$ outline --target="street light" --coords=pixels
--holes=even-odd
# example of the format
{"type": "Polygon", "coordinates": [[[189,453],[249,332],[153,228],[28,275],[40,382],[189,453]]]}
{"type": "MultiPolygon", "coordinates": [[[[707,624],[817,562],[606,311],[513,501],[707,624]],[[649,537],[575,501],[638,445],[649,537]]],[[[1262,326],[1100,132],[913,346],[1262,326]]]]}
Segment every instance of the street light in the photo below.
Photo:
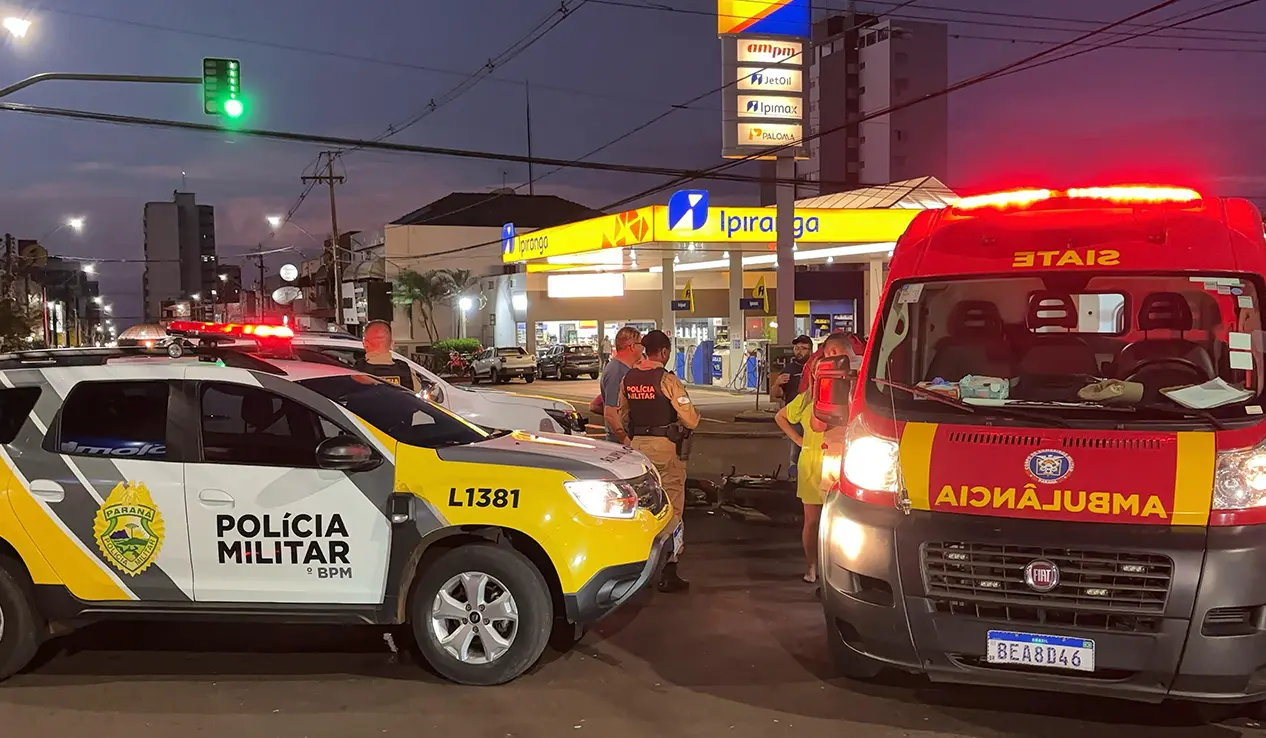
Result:
{"type": "Polygon", "coordinates": [[[94,296],[92,299],[95,304],[100,305],[103,303],[103,297],[101,296],[94,296]]]}
{"type": "Polygon", "coordinates": [[[463,313],[468,311],[473,307],[473,302],[471,298],[467,296],[464,296],[459,299],[459,306],[463,313]]]}
{"type": "Polygon", "coordinates": [[[20,39],[25,37],[31,25],[31,21],[22,18],[12,17],[5,17],[0,24],[7,31],[15,38],[20,39]]]}
{"type": "Polygon", "coordinates": [[[194,301],[201,301],[201,293],[194,293],[190,295],[190,299],[194,301]]]}
{"type": "Polygon", "coordinates": [[[283,219],[282,216],[267,216],[267,221],[270,227],[274,229],[277,229],[281,227],[283,223],[283,219]]]}
{"type": "Polygon", "coordinates": [[[85,225],[85,219],[82,217],[72,217],[67,220],[66,225],[76,232],[81,232],[85,225]]]}
{"type": "Polygon", "coordinates": [[[90,276],[94,275],[96,270],[95,265],[91,264],[85,264],[82,268],[84,273],[90,276]]]}

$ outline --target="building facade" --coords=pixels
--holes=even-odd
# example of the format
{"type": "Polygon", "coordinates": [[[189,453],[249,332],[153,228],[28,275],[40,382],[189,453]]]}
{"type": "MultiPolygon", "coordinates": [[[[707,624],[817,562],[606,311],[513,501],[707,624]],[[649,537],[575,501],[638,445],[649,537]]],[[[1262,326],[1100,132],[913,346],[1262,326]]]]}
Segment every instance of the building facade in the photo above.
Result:
{"type": "Polygon", "coordinates": [[[143,308],[145,321],[150,322],[162,319],[164,305],[182,301],[211,301],[211,292],[218,289],[220,272],[216,249],[214,207],[197,204],[194,193],[174,192],[172,202],[147,202],[144,211],[144,235],[146,264],[143,279],[143,308]]]}

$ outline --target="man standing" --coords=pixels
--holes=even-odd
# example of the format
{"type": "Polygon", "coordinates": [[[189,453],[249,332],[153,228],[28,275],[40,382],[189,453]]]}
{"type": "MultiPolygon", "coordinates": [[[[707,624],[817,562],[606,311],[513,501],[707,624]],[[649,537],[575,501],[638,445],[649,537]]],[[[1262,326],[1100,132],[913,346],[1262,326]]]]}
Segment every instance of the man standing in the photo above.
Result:
{"type": "MultiPolygon", "coordinates": [[[[805,364],[813,352],[813,343],[811,338],[806,335],[800,335],[792,341],[793,356],[776,381],[771,393],[773,399],[781,401],[784,408],[798,396],[805,364]]],[[[800,446],[792,442],[790,452],[788,475],[790,479],[795,480],[798,472],[797,467],[800,452],[800,446]]],[[[797,428],[800,433],[802,429],[797,428]]]]}
{"type": "MultiPolygon", "coordinates": [[[[679,378],[664,367],[671,354],[671,341],[663,331],[652,330],[641,339],[647,357],[625,374],[619,393],[618,402],[619,426],[614,429],[618,440],[643,453],[656,467],[672,508],[673,519],[670,524],[673,528],[681,522],[685,504],[686,462],[678,450],[680,441],[700,423],[700,415],[679,378]]],[[[678,552],[674,552],[658,584],[659,591],[667,593],[683,591],[690,585],[677,574],[678,552]]]]}
{"type": "Polygon", "coordinates": [[[600,343],[599,352],[601,365],[603,369],[609,361],[612,347],[609,339],[604,335],[600,343]]]}
{"type": "Polygon", "coordinates": [[[359,371],[375,376],[387,382],[409,388],[415,393],[423,391],[422,382],[406,363],[395,360],[392,355],[393,339],[390,324],[380,319],[369,323],[366,327],[363,338],[363,345],[365,349],[365,357],[356,362],[355,368],[359,371]]]}
{"type": "Polygon", "coordinates": [[[603,416],[606,429],[606,440],[616,442],[624,443],[628,440],[618,414],[619,394],[622,382],[626,374],[641,359],[642,341],[641,331],[631,326],[625,326],[617,332],[615,339],[615,352],[603,368],[600,378],[600,388],[603,407],[603,416]],[[619,429],[620,435],[616,434],[615,429],[619,429]]]}

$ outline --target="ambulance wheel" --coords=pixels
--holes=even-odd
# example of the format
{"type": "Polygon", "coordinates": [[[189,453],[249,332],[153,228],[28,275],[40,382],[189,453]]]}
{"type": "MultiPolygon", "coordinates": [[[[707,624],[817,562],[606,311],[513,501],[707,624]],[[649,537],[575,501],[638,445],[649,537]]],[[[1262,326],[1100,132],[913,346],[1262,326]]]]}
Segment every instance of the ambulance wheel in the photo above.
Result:
{"type": "Polygon", "coordinates": [[[834,664],[839,674],[847,678],[860,681],[867,681],[875,679],[883,670],[883,664],[857,652],[846,643],[832,619],[828,616],[826,625],[828,646],[834,664]]]}
{"type": "Polygon", "coordinates": [[[40,619],[35,609],[28,591],[11,572],[6,561],[0,567],[0,679],[6,679],[24,669],[34,657],[40,644],[40,619]]]}
{"type": "Polygon", "coordinates": [[[463,685],[490,686],[510,682],[536,664],[549,642],[554,623],[553,603],[548,583],[532,562],[518,551],[490,544],[472,544],[450,550],[434,561],[420,577],[410,605],[411,623],[421,652],[433,669],[447,679],[463,685]]]}

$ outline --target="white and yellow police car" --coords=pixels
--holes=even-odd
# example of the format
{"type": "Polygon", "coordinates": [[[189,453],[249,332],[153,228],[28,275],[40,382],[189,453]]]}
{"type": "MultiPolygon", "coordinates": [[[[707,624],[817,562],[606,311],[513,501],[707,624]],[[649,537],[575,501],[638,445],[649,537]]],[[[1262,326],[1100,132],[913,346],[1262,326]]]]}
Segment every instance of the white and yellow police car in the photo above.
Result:
{"type": "Polygon", "coordinates": [[[101,618],[229,618],[409,625],[428,663],[444,677],[464,684],[489,685],[512,680],[536,663],[556,626],[590,624],[620,606],[655,576],[675,546],[670,510],[653,468],[644,457],[621,446],[560,435],[484,431],[439,406],[347,367],[206,349],[182,358],[132,356],[122,348],[13,353],[0,356],[0,678],[21,670],[50,633],[101,618]]]}

